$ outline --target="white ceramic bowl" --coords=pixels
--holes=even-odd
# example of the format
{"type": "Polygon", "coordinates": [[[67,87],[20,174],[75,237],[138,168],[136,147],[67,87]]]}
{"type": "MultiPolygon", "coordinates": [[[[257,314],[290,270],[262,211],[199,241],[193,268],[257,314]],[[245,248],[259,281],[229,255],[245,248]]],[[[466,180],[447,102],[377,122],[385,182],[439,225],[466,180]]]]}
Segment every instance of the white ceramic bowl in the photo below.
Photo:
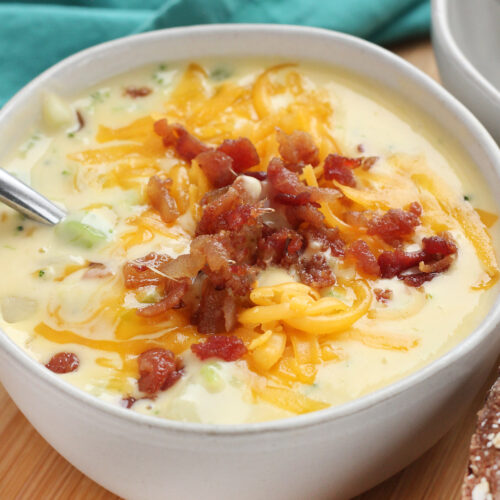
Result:
{"type": "MultiPolygon", "coordinates": [[[[0,333],[0,379],[18,406],[42,436],[76,467],[109,490],[129,499],[181,498],[186,499],[292,500],[348,498],[372,486],[405,466],[437,441],[451,426],[462,410],[468,406],[493,365],[500,349],[500,339],[495,329],[500,317],[500,306],[498,301],[479,327],[464,341],[445,355],[411,376],[358,400],[336,407],[289,419],[249,425],[219,426],[161,420],[111,406],[65,383],[21,351],[7,336],[0,333]]],[[[460,104],[432,80],[396,56],[378,47],[347,35],[317,29],[258,25],[228,25],[172,29],[126,38],[92,48],[68,58],[41,75],[17,94],[0,112],[0,151],[6,151],[20,139],[27,123],[38,114],[40,92],[48,88],[69,96],[102,79],[145,63],[175,59],[194,59],[203,56],[276,56],[298,60],[313,60],[346,68],[364,77],[369,77],[424,111],[463,146],[463,154],[472,158],[491,187],[495,197],[500,200],[500,154],[494,142],[477,120],[460,104]]]]}
{"type": "Polygon", "coordinates": [[[500,59],[498,55],[500,48],[500,0],[432,0],[432,39],[441,78],[445,87],[470,109],[482,122],[500,144],[500,59]]]}

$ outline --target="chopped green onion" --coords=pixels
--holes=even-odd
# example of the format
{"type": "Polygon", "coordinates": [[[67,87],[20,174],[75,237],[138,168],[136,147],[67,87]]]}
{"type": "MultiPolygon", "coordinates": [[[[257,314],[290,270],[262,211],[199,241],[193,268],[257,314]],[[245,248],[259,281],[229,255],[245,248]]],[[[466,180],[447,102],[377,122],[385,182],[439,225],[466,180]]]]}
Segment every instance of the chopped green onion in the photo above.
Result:
{"type": "Polygon", "coordinates": [[[207,363],[200,369],[201,382],[207,391],[212,393],[219,392],[224,388],[225,384],[223,379],[219,373],[218,369],[219,365],[218,363],[207,363]]]}
{"type": "Polygon", "coordinates": [[[74,220],[71,220],[60,223],[56,228],[56,234],[62,239],[67,242],[90,249],[97,244],[106,240],[105,234],[100,230],[88,224],[74,220]]]}
{"type": "Polygon", "coordinates": [[[221,81],[226,79],[230,77],[232,73],[228,68],[224,67],[216,67],[210,74],[210,78],[213,80],[217,81],[221,81]]]}

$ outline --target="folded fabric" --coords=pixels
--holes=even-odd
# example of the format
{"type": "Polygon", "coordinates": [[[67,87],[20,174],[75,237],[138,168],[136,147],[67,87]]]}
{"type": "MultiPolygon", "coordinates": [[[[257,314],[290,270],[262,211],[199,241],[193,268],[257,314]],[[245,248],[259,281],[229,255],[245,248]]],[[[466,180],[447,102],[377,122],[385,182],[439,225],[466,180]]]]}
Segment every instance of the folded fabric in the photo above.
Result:
{"type": "Polygon", "coordinates": [[[271,23],[309,25],[350,33],[383,44],[389,44],[428,34],[430,22],[429,0],[152,0],[86,0],[44,2],[40,1],[5,3],[0,0],[0,105],[40,72],[63,58],[92,45],[134,33],[176,26],[216,23],[271,23]]]}

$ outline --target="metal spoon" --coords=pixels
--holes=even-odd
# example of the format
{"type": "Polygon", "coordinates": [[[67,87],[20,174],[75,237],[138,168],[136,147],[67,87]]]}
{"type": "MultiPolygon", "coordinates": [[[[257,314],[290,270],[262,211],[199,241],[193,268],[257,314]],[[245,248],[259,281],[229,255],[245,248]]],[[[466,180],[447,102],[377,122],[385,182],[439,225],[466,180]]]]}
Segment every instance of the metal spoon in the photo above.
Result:
{"type": "Polygon", "coordinates": [[[15,210],[34,220],[45,224],[54,225],[60,222],[66,216],[66,212],[55,205],[39,193],[0,167],[0,201],[6,204],[15,210]]]}

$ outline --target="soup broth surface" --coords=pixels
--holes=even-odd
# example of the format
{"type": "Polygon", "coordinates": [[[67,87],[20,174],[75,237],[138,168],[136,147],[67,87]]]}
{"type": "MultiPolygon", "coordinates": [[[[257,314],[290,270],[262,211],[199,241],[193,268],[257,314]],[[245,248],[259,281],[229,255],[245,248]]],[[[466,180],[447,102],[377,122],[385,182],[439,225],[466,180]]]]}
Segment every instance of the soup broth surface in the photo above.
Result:
{"type": "MultiPolygon", "coordinates": [[[[44,119],[31,125],[26,139],[3,161],[6,169],[67,210],[67,219],[56,228],[37,225],[2,205],[0,209],[0,261],[4,270],[0,282],[0,328],[36,360],[44,365],[61,352],[76,354],[79,368],[56,376],[101,399],[137,412],[176,420],[220,424],[257,422],[287,417],[351,401],[414,372],[452,348],[479,324],[497,295],[495,258],[490,256],[499,236],[493,199],[475,166],[449,137],[419,112],[356,75],[308,63],[278,66],[282,61],[252,60],[211,60],[148,66],[108,80],[71,99],[52,95],[41,97],[44,119]],[[326,333],[308,331],[279,319],[252,325],[242,313],[260,305],[250,298],[238,306],[238,321],[228,334],[241,338],[247,352],[233,362],[214,357],[201,360],[189,347],[204,342],[211,335],[199,332],[182,304],[159,317],[140,317],[136,311],[162,300],[162,287],[146,286],[135,289],[124,287],[124,266],[153,252],[175,258],[188,252],[199,222],[202,186],[192,161],[182,158],[155,133],[152,125],[166,117],[168,124],[178,123],[209,147],[218,147],[224,140],[248,137],[257,149],[261,161],[249,171],[265,171],[270,160],[280,154],[275,130],[309,132],[319,148],[319,164],[297,172],[305,186],[311,171],[321,186],[340,194],[330,207],[341,220],[339,232],[346,258],[311,243],[301,250],[305,259],[322,253],[337,281],[329,287],[311,287],[307,306],[293,318],[319,318],[308,312],[312,302],[328,297],[342,303],[325,313],[336,326],[343,309],[353,310],[367,289],[369,305],[359,319],[326,333]],[[349,251],[354,241],[366,239],[376,258],[383,252],[421,250],[423,239],[446,233],[458,248],[450,266],[419,286],[408,286],[401,275],[385,278],[364,272],[349,251]],[[423,208],[417,227],[397,245],[353,228],[352,213],[386,214],[390,209],[407,211],[412,201],[423,208]],[[138,356],[152,347],[172,350],[178,361],[180,378],[168,388],[149,394],[139,390],[138,356]],[[321,169],[328,153],[348,158],[375,158],[370,166],[351,168],[356,180],[354,188],[326,180],[321,169]],[[166,223],[148,198],[147,184],[153,175],[172,179],[169,188],[180,214],[173,223],[166,223]],[[270,367],[273,343],[283,342],[281,353],[270,367]]],[[[304,282],[294,268],[270,262],[256,274],[251,290],[276,290],[279,285],[304,282]]],[[[306,297],[292,294],[282,309],[306,297]]],[[[312,206],[326,209],[323,201],[312,206]]],[[[253,177],[246,187],[255,188],[253,177]]]]}

